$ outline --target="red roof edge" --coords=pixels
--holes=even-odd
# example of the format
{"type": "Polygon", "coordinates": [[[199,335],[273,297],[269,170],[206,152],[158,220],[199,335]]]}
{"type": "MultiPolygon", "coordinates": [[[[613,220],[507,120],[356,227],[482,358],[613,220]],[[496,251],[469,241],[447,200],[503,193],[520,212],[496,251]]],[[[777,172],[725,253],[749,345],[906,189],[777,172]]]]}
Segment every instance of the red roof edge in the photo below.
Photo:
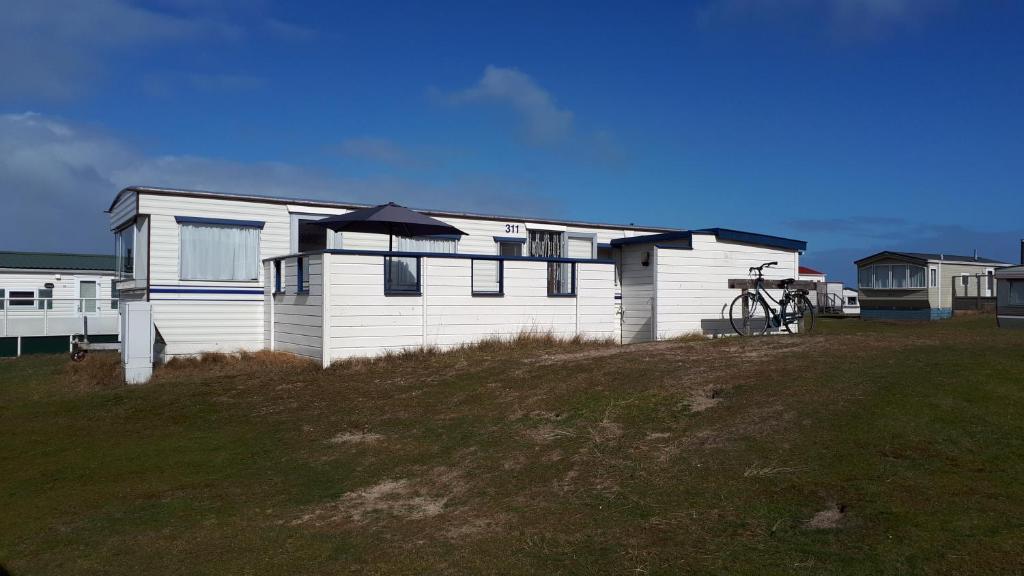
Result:
{"type": "Polygon", "coordinates": [[[824,275],[825,273],[806,266],[799,266],[799,274],[810,275],[824,275]]]}

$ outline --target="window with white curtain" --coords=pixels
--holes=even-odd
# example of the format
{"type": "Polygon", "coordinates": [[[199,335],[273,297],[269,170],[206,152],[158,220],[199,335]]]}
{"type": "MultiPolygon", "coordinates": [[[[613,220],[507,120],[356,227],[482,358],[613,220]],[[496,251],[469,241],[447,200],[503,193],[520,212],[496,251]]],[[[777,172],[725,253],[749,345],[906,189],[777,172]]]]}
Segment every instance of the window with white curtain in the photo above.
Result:
{"type": "Polygon", "coordinates": [[[908,288],[925,288],[925,268],[921,266],[909,266],[909,273],[908,288]]]}
{"type": "Polygon", "coordinates": [[[864,288],[872,288],[872,266],[866,266],[859,268],[858,273],[858,286],[864,288]]]}
{"type": "Polygon", "coordinates": [[[180,279],[185,280],[230,281],[250,281],[258,279],[259,269],[259,255],[260,227],[253,225],[239,225],[194,221],[180,221],[180,279]]]}
{"type": "Polygon", "coordinates": [[[873,287],[885,289],[890,287],[890,266],[886,265],[877,265],[872,267],[873,269],[873,287]]]}
{"type": "Polygon", "coordinates": [[[447,236],[423,236],[421,237],[396,237],[397,241],[396,251],[413,252],[442,253],[457,253],[458,238],[447,236]]]}
{"type": "Polygon", "coordinates": [[[907,265],[891,265],[891,277],[892,279],[891,288],[907,288],[908,274],[907,265]]]}

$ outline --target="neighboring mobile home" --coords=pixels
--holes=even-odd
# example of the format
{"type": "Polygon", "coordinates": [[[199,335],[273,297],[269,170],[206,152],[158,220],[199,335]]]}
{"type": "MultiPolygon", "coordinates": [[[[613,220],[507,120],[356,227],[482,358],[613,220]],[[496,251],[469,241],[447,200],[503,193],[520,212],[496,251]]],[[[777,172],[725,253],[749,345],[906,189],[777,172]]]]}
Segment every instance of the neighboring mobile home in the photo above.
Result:
{"type": "Polygon", "coordinates": [[[114,283],[114,256],[87,254],[20,252],[0,251],[0,356],[16,356],[23,353],[68,351],[70,344],[70,335],[82,333],[86,320],[94,341],[115,340],[118,329],[118,301],[114,283]]]}
{"type": "MultiPolygon", "coordinates": [[[[1024,265],[1002,268],[996,271],[995,275],[997,284],[997,323],[999,327],[1024,328],[1024,265]]],[[[1024,260],[1024,253],[1021,258],[1024,260]]]]}
{"type": "Polygon", "coordinates": [[[992,303],[993,309],[996,293],[994,278],[995,270],[1009,265],[995,260],[973,256],[927,253],[884,251],[856,261],[862,319],[902,319],[931,320],[951,317],[955,309],[983,307],[985,303],[992,303]]]}
{"type": "Polygon", "coordinates": [[[783,266],[774,273],[781,278],[796,276],[802,242],[721,229],[689,230],[423,210],[427,214],[469,234],[461,237],[396,238],[390,253],[387,235],[326,231],[316,220],[366,207],[358,204],[132,186],[119,192],[108,210],[121,261],[119,286],[122,298],[150,300],[163,356],[268,348],[285,350],[321,359],[326,364],[334,359],[420,346],[452,346],[494,335],[505,336],[529,330],[612,339],[625,342],[655,339],[690,332],[719,333],[728,325],[728,304],[738,292],[727,290],[728,277],[746,277],[747,267],[778,259],[783,266]]]}

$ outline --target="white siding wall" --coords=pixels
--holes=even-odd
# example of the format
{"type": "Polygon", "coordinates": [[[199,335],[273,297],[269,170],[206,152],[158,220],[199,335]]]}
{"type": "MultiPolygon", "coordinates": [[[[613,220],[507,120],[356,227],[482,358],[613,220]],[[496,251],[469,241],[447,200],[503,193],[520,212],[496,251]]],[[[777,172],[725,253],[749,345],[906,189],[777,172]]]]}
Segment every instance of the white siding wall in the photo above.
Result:
{"type": "MultiPolygon", "coordinates": [[[[272,310],[274,323],[272,332],[273,342],[272,349],[292,353],[321,361],[323,352],[322,342],[323,308],[322,256],[310,256],[308,294],[297,294],[295,290],[297,283],[297,259],[291,258],[282,262],[282,269],[286,283],[286,293],[272,295],[273,301],[272,310]]],[[[274,289],[269,266],[266,272],[266,291],[268,295],[274,289]]],[[[268,338],[272,331],[267,330],[268,338]]]]}
{"type": "MultiPolygon", "coordinates": [[[[290,206],[284,204],[147,193],[128,193],[112,208],[111,219],[112,226],[134,216],[137,204],[139,214],[149,215],[149,287],[156,327],[166,344],[164,355],[194,354],[211,351],[253,350],[267,346],[265,324],[266,319],[263,279],[251,282],[182,281],[179,277],[179,229],[175,216],[264,221],[260,244],[260,259],[282,256],[294,251],[290,245],[291,213],[341,214],[347,210],[326,207],[290,206]],[[225,290],[244,293],[226,294],[225,290]]],[[[520,220],[438,217],[470,234],[459,241],[459,253],[496,254],[495,236],[527,238],[527,222],[520,220]]],[[[336,246],[345,249],[386,250],[387,235],[343,233],[336,246]]],[[[566,226],[566,232],[595,233],[598,242],[606,243],[616,238],[653,233],[657,231],[566,226]]]]}
{"type": "Polygon", "coordinates": [[[378,355],[387,351],[429,346],[447,348],[493,336],[513,336],[523,331],[550,332],[563,337],[579,335],[596,338],[611,338],[615,331],[613,268],[610,264],[578,264],[578,297],[547,297],[547,266],[545,262],[505,261],[504,296],[472,296],[471,291],[471,260],[456,258],[422,258],[421,296],[385,296],[383,292],[383,257],[333,254],[331,258],[330,297],[328,328],[331,359],[378,355]]]}
{"type": "Polygon", "coordinates": [[[15,271],[0,271],[0,289],[5,290],[5,296],[9,299],[12,291],[23,291],[32,292],[34,298],[39,298],[39,289],[44,288],[46,283],[54,283],[52,308],[45,311],[39,309],[37,300],[32,306],[8,306],[6,310],[0,310],[0,336],[5,335],[5,325],[9,335],[41,336],[46,335],[68,335],[83,332],[82,315],[79,311],[79,286],[81,281],[96,281],[97,288],[96,312],[88,314],[90,334],[116,334],[118,330],[117,311],[112,308],[110,299],[112,272],[92,271],[71,272],[65,271],[39,271],[19,270],[15,271]]]}
{"type": "Polygon", "coordinates": [[[196,354],[206,352],[232,352],[240,350],[257,350],[264,347],[263,285],[261,280],[249,282],[228,282],[179,280],[179,227],[174,217],[181,216],[264,221],[265,225],[260,234],[260,258],[279,256],[288,253],[290,219],[286,206],[277,204],[145,194],[139,197],[139,212],[150,216],[150,295],[156,327],[166,344],[164,354],[168,356],[196,354]]]}
{"type": "Polygon", "coordinates": [[[622,300],[621,337],[622,343],[634,343],[650,341],[654,338],[653,326],[655,251],[652,244],[624,245],[621,250],[621,267],[622,271],[621,286],[622,300]],[[650,253],[649,266],[642,266],[642,260],[644,252],[650,253]]]}
{"type": "MultiPolygon", "coordinates": [[[[779,266],[765,270],[765,277],[769,279],[795,278],[799,263],[798,252],[766,247],[748,245],[718,240],[712,235],[694,234],[692,250],[657,248],[657,277],[656,284],[657,312],[656,325],[659,339],[700,332],[707,335],[733,333],[729,320],[729,306],[740,291],[727,288],[729,278],[744,278],[748,276],[748,268],[772,261],[779,261],[779,266]]],[[[781,297],[780,291],[770,291],[773,297],[781,297]]]]}

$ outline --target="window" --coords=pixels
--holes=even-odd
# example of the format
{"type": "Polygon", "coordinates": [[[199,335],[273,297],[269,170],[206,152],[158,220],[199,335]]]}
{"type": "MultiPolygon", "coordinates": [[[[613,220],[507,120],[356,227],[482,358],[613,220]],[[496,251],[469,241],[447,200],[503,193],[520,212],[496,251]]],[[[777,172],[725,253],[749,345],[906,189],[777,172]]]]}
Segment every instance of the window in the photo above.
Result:
{"type": "Polygon", "coordinates": [[[1009,293],[1008,304],[1014,306],[1024,306],[1024,280],[1009,280],[1009,293]]]}
{"type": "Polygon", "coordinates": [[[34,306],[35,302],[35,293],[32,291],[11,291],[9,297],[9,303],[11,307],[20,306],[34,306]]]}
{"type": "Polygon", "coordinates": [[[576,263],[549,262],[547,272],[548,296],[576,296],[576,263]]]}
{"type": "Polygon", "coordinates": [[[472,289],[471,291],[473,296],[499,296],[503,295],[503,266],[504,262],[501,260],[477,260],[475,259],[471,261],[471,281],[472,289]]]}
{"type": "Polygon", "coordinates": [[[458,236],[436,235],[438,236],[408,237],[396,237],[397,241],[397,250],[407,252],[451,253],[457,253],[458,236]]]}
{"type": "Polygon", "coordinates": [[[282,260],[275,260],[273,264],[274,284],[274,293],[277,294],[283,293],[284,289],[284,280],[282,274],[282,260]]]}
{"type": "Polygon", "coordinates": [[[614,253],[613,248],[609,245],[600,245],[599,243],[597,250],[597,258],[603,260],[614,260],[614,253]]]}
{"type": "Polygon", "coordinates": [[[298,257],[297,260],[297,293],[308,293],[309,289],[309,281],[308,277],[309,271],[309,263],[308,258],[298,257]]]}
{"type": "Polygon", "coordinates": [[[991,294],[994,288],[994,271],[990,270],[986,271],[987,283],[987,291],[991,294]]]}
{"type": "Polygon", "coordinates": [[[563,233],[557,232],[538,230],[529,230],[529,255],[537,257],[562,257],[563,239],[563,233]]]}
{"type": "Polygon", "coordinates": [[[510,257],[521,257],[523,254],[523,249],[524,241],[512,240],[498,240],[497,243],[498,250],[497,251],[498,255],[510,257]]]}
{"type": "Polygon", "coordinates": [[[968,287],[969,283],[969,278],[968,274],[961,274],[961,283],[964,288],[968,287]]]}
{"type": "Polygon", "coordinates": [[[891,288],[907,288],[908,284],[908,271],[906,265],[891,265],[891,288]]]}
{"type": "Polygon", "coordinates": [[[4,310],[6,306],[6,290],[4,289],[0,289],[0,310],[4,310]]]}
{"type": "Polygon", "coordinates": [[[859,287],[864,288],[872,288],[872,266],[866,266],[859,268],[858,273],[858,283],[859,287]]]}
{"type": "Polygon", "coordinates": [[[877,265],[872,267],[873,271],[872,277],[873,279],[873,287],[877,289],[886,289],[890,287],[890,266],[886,265],[877,265]]]}
{"type": "Polygon", "coordinates": [[[392,257],[384,257],[384,289],[385,295],[420,295],[420,257],[392,257]]]}
{"type": "Polygon", "coordinates": [[[856,306],[857,304],[857,297],[855,296],[848,296],[847,299],[847,305],[850,306],[856,306]]]}
{"type": "Polygon", "coordinates": [[[53,289],[43,288],[38,290],[38,309],[43,310],[53,310],[53,289]]]}
{"type": "Polygon", "coordinates": [[[930,278],[930,287],[938,287],[937,269],[935,268],[929,268],[930,278]]]}
{"type": "Polygon", "coordinates": [[[120,296],[119,291],[116,280],[111,280],[110,287],[111,296],[110,305],[110,310],[115,310],[119,309],[119,300],[120,296]]]}
{"type": "Polygon", "coordinates": [[[182,280],[228,281],[248,281],[259,280],[259,248],[261,223],[179,217],[180,229],[180,276],[182,280]],[[240,224],[232,224],[228,222],[243,222],[240,224]]]}
{"type": "MultiPolygon", "coordinates": [[[[908,289],[925,288],[925,267],[906,264],[894,264],[892,265],[883,265],[865,266],[858,269],[858,286],[862,288],[887,289],[908,289]]],[[[932,268],[933,277],[936,272],[932,268]]]]}
{"type": "Polygon", "coordinates": [[[115,232],[115,264],[117,277],[123,279],[130,279],[134,277],[135,241],[136,236],[135,231],[135,222],[115,232]]]}
{"type": "Polygon", "coordinates": [[[566,253],[569,258],[588,259],[592,259],[596,257],[596,236],[592,234],[567,233],[566,238],[566,253]]]}
{"type": "Polygon", "coordinates": [[[86,313],[95,313],[97,310],[97,281],[79,281],[79,312],[86,313]]]}
{"type": "Polygon", "coordinates": [[[925,288],[925,268],[920,266],[914,266],[912,265],[908,267],[909,278],[908,283],[908,288],[925,288]]]}

